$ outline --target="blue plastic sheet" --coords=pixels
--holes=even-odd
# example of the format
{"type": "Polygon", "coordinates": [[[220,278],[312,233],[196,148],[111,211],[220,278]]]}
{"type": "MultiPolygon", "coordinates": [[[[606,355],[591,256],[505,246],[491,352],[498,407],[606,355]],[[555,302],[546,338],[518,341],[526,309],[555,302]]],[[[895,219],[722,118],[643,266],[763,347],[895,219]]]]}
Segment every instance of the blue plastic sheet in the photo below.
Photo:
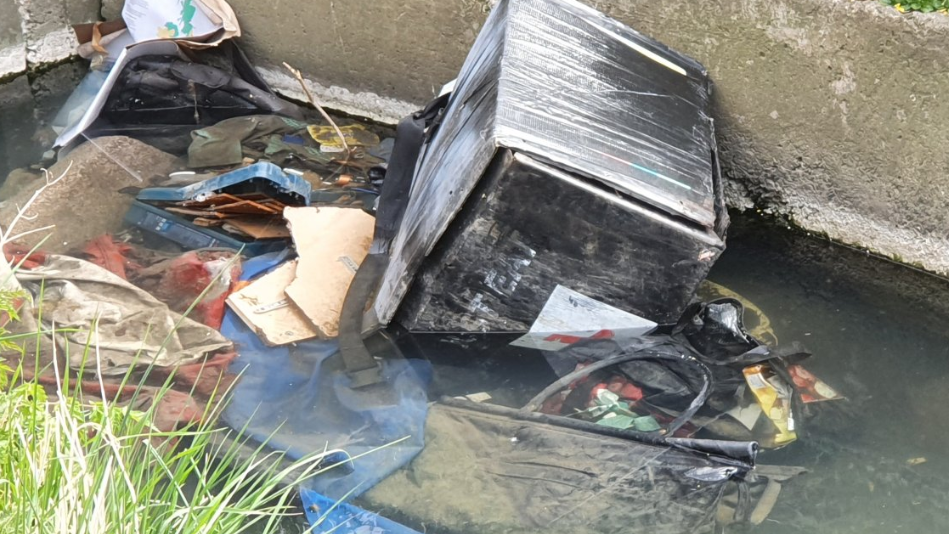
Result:
{"type": "MultiPolygon", "coordinates": [[[[226,424],[259,441],[269,440],[267,445],[275,450],[286,451],[290,458],[299,458],[317,451],[341,449],[355,459],[314,478],[305,486],[333,499],[359,495],[408,462],[420,452],[424,443],[423,434],[428,402],[426,389],[431,377],[430,364],[421,360],[389,359],[382,361],[383,383],[366,389],[352,390],[334,341],[312,341],[284,347],[267,347],[233,312],[227,311],[221,330],[226,337],[234,342],[239,355],[235,371],[243,373],[222,416],[226,424]]],[[[269,270],[285,260],[285,254],[271,254],[252,259],[245,263],[243,277],[249,279],[269,270]]]]}
{"type": "Polygon", "coordinates": [[[353,505],[337,502],[310,490],[301,489],[300,494],[304,507],[306,516],[314,534],[392,534],[419,534],[418,532],[372,512],[367,511],[353,505]]]}

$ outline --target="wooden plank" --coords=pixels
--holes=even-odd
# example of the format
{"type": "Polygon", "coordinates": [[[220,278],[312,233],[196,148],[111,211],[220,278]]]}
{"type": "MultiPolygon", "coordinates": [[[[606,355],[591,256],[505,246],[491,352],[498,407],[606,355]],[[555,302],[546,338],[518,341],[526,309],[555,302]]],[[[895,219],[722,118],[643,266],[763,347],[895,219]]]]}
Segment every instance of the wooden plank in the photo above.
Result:
{"type": "Polygon", "coordinates": [[[163,208],[164,210],[175,214],[194,217],[223,219],[240,216],[235,214],[218,213],[210,211],[176,207],[172,206],[163,208]]]}
{"type": "Polygon", "coordinates": [[[213,219],[202,217],[197,217],[192,221],[195,225],[205,227],[218,227],[224,225],[225,221],[222,219],[213,219]]]}
{"type": "Polygon", "coordinates": [[[238,194],[220,193],[201,200],[185,200],[177,204],[184,207],[208,207],[239,202],[245,200],[259,201],[264,200],[274,200],[264,193],[250,193],[238,194]]]}
{"type": "Polygon", "coordinates": [[[238,214],[252,215],[256,214],[263,215],[274,215],[280,213],[279,209],[274,207],[263,205],[251,200],[242,200],[237,202],[211,207],[210,209],[217,213],[238,214]]]}
{"type": "Polygon", "coordinates": [[[224,226],[224,230],[229,231],[234,230],[239,233],[246,235],[255,239],[289,238],[291,236],[290,231],[286,226],[286,222],[280,219],[238,218],[226,220],[224,226]]]}
{"type": "Polygon", "coordinates": [[[344,299],[357,269],[367,254],[373,237],[375,218],[360,209],[332,207],[313,207],[293,208],[284,209],[284,216],[288,223],[299,257],[298,276],[286,290],[287,296],[300,308],[323,338],[332,338],[338,335],[340,313],[344,299]]]}

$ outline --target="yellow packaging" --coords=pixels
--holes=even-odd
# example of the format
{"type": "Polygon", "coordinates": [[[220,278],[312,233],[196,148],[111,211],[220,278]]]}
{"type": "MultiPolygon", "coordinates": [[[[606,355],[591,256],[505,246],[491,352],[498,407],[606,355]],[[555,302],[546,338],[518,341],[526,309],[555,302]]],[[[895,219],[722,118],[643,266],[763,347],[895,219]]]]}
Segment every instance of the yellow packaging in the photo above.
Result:
{"type": "Polygon", "coordinates": [[[791,403],[792,389],[774,374],[773,370],[767,364],[759,364],[747,367],[743,371],[745,380],[762,409],[777,429],[777,433],[774,439],[774,446],[783,446],[797,439],[791,403]]]}

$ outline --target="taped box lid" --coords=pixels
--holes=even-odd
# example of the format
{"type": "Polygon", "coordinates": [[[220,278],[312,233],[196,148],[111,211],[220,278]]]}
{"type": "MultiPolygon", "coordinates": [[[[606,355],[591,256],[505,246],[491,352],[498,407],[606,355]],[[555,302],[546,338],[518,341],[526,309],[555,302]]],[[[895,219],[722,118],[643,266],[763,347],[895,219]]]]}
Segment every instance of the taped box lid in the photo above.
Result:
{"type": "Polygon", "coordinates": [[[495,144],[529,154],[569,171],[600,182],[605,186],[711,229],[716,219],[712,161],[713,133],[712,122],[707,113],[709,104],[709,85],[705,69],[695,61],[673,51],[597,11],[572,0],[513,0],[499,3],[496,9],[507,9],[503,25],[504,37],[495,43],[502,47],[494,130],[495,144]]]}

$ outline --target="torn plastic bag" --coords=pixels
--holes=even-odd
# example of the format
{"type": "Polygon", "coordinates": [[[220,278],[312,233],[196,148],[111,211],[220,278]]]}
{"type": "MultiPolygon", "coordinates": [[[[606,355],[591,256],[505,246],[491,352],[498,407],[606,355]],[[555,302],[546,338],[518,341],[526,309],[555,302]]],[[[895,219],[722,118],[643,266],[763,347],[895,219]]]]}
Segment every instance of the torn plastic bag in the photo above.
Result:
{"type": "MultiPolygon", "coordinates": [[[[649,437],[522,410],[449,399],[430,408],[424,450],[406,469],[399,471],[363,496],[365,507],[409,525],[424,525],[428,530],[443,533],[496,533],[531,532],[583,534],[618,532],[629,534],[712,533],[718,508],[728,488],[738,486],[751,469],[756,450],[753,443],[723,444],[724,449],[709,451],[700,449],[695,442],[669,443],[660,436],[649,437]],[[739,451],[738,458],[717,455],[739,451]]],[[[749,507],[747,502],[738,513],[743,518],[749,507]]]]}
{"type": "MultiPolygon", "coordinates": [[[[431,375],[429,363],[389,357],[380,362],[382,382],[368,389],[353,390],[334,341],[311,341],[288,347],[268,347],[230,309],[225,316],[221,332],[235,343],[243,373],[223,414],[224,423],[277,450],[286,451],[289,458],[299,458],[320,450],[340,450],[333,458],[341,464],[309,481],[305,486],[331,498],[339,499],[350,493],[358,495],[412,459],[423,447],[423,430],[427,409],[426,387],[431,375]]],[[[271,269],[283,260],[281,256],[272,254],[255,258],[245,263],[242,278],[248,279],[271,269]]]]}
{"type": "Polygon", "coordinates": [[[151,295],[103,268],[89,262],[65,256],[48,255],[45,264],[31,269],[21,269],[16,274],[17,280],[34,295],[43,323],[61,329],[76,329],[57,336],[57,344],[69,343],[70,366],[74,368],[95,366],[94,356],[100,356],[101,375],[125,374],[131,366],[153,364],[164,367],[192,362],[214,351],[229,347],[230,343],[215,330],[174,312],[151,295]],[[91,347],[93,358],[86,362],[86,346],[91,347]],[[93,331],[88,323],[94,319],[93,331]]]}
{"type": "Polygon", "coordinates": [[[724,298],[706,303],[696,303],[687,308],[674,330],[683,334],[694,348],[710,363],[740,363],[741,359],[736,358],[761,346],[760,342],[746,332],[743,323],[744,305],[736,298],[724,298]]]}
{"type": "Polygon", "coordinates": [[[282,100],[265,90],[212,66],[182,60],[175,56],[145,56],[134,59],[124,67],[99,118],[114,124],[159,124],[210,125],[231,117],[262,112],[289,115],[300,115],[296,106],[282,100]]]}
{"type": "MultiPolygon", "coordinates": [[[[654,333],[637,338],[609,339],[585,339],[557,352],[548,352],[544,355],[552,367],[561,375],[590,363],[612,360],[623,354],[660,357],[631,359],[597,375],[586,381],[574,383],[570,391],[564,391],[563,402],[544,407],[548,413],[568,414],[586,409],[596,388],[612,381],[628,382],[642,392],[642,398],[633,399],[641,405],[651,407],[651,414],[660,420],[675,417],[689,406],[697,391],[698,378],[693,367],[676,364],[675,358],[685,355],[703,363],[711,375],[712,381],[707,400],[679,435],[703,435],[717,438],[758,440],[768,448],[784,444],[775,442],[775,428],[756,415],[754,397],[746,392],[746,381],[743,371],[748,366],[766,363],[792,388],[796,388],[787,369],[788,365],[806,358],[808,354],[793,344],[787,349],[772,348],[762,344],[742,330],[743,305],[735,299],[721,299],[708,303],[699,303],[690,307],[676,326],[662,328],[654,333]],[[750,406],[752,411],[748,420],[743,421],[740,411],[750,406]]],[[[809,413],[799,399],[791,407],[799,429],[809,413]]]]}

